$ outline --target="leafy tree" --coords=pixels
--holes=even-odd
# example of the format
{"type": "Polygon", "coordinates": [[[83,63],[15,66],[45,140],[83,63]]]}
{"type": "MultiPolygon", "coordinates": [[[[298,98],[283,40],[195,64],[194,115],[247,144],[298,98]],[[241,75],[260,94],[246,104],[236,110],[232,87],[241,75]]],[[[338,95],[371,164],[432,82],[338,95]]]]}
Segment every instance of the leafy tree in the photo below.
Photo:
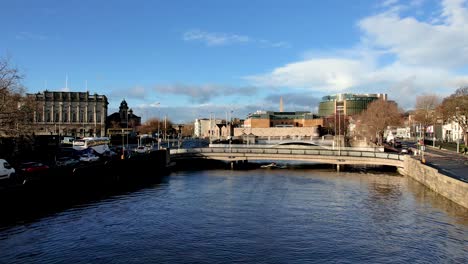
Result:
{"type": "Polygon", "coordinates": [[[376,137],[378,144],[382,144],[384,132],[388,126],[399,126],[402,122],[402,111],[398,108],[396,103],[391,101],[387,101],[379,99],[374,101],[368,105],[368,108],[362,112],[357,117],[358,122],[357,123],[356,131],[358,135],[364,136],[370,138],[376,137]]]}
{"type": "Polygon", "coordinates": [[[465,145],[468,145],[468,86],[457,89],[451,96],[444,98],[444,99],[439,109],[441,113],[444,120],[445,121],[458,123],[463,132],[465,145]]]}

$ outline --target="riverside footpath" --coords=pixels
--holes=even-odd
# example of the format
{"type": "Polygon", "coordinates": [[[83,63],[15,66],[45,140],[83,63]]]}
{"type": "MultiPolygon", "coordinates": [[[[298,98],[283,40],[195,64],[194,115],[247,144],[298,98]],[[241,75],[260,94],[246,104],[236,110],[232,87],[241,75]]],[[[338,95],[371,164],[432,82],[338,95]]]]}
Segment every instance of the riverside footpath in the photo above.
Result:
{"type": "Polygon", "coordinates": [[[425,159],[427,165],[438,169],[440,173],[462,181],[468,183],[468,154],[456,153],[456,152],[443,149],[439,149],[431,146],[426,146],[426,150],[424,154],[425,159]]]}

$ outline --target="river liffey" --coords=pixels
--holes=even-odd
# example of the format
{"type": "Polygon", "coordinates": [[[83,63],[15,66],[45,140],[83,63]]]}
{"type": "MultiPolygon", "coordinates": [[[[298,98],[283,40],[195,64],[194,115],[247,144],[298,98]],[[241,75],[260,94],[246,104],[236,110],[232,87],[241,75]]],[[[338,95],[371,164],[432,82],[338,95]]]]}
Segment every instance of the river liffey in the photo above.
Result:
{"type": "MultiPolygon", "coordinates": [[[[23,212],[16,220],[0,226],[0,263],[468,263],[468,211],[408,178],[391,174],[338,173],[331,171],[300,169],[258,170],[217,170],[173,172],[158,182],[113,192],[91,199],[77,200],[65,205],[53,206],[54,199],[49,200],[46,209],[28,207],[24,210],[36,210],[32,214],[23,212]]],[[[3,211],[1,217],[20,212],[22,208],[15,211],[3,211]]]]}

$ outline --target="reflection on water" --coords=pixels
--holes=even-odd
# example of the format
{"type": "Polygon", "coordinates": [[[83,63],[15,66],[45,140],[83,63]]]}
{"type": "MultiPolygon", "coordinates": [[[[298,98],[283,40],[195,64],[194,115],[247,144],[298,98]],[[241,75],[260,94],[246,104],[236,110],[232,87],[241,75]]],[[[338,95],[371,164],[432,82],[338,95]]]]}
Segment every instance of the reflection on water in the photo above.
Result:
{"type": "Polygon", "coordinates": [[[425,205],[431,209],[438,209],[439,212],[450,215],[457,224],[468,226],[468,208],[462,207],[446,198],[427,188],[426,188],[420,183],[408,177],[407,183],[408,189],[415,199],[419,204],[425,205]]]}
{"type": "Polygon", "coordinates": [[[114,188],[104,195],[82,201],[71,201],[58,208],[53,207],[54,199],[46,199],[48,206],[39,207],[40,214],[32,213],[34,206],[24,207],[28,212],[22,215],[31,215],[27,221],[19,217],[0,228],[0,263],[41,263],[45,262],[76,263],[232,263],[302,263],[306,262],[329,263],[343,262],[374,263],[435,263],[440,262],[467,263],[468,214],[465,209],[428,190],[423,186],[405,177],[384,174],[342,173],[298,168],[294,170],[253,170],[245,171],[217,170],[174,173],[160,182],[147,183],[136,186],[114,188]]]}

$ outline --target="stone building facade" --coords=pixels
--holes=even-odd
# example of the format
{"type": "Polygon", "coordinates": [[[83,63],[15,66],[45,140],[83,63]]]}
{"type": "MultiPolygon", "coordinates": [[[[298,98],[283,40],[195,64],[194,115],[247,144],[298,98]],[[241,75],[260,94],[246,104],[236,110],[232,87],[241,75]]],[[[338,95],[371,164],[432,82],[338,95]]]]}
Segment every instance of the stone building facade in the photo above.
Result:
{"type": "Polygon", "coordinates": [[[26,95],[35,101],[36,108],[33,114],[34,133],[37,135],[57,135],[78,137],[93,136],[105,136],[106,132],[106,121],[108,106],[108,101],[106,96],[96,94],[90,95],[89,92],[73,92],[51,91],[47,91],[26,95]]]}
{"type": "Polygon", "coordinates": [[[141,117],[134,114],[132,109],[128,107],[128,103],[123,99],[119,107],[119,111],[112,114],[107,117],[107,134],[111,136],[114,135],[119,135],[123,133],[126,134],[131,134],[137,132],[137,127],[141,126],[141,117]]]}

